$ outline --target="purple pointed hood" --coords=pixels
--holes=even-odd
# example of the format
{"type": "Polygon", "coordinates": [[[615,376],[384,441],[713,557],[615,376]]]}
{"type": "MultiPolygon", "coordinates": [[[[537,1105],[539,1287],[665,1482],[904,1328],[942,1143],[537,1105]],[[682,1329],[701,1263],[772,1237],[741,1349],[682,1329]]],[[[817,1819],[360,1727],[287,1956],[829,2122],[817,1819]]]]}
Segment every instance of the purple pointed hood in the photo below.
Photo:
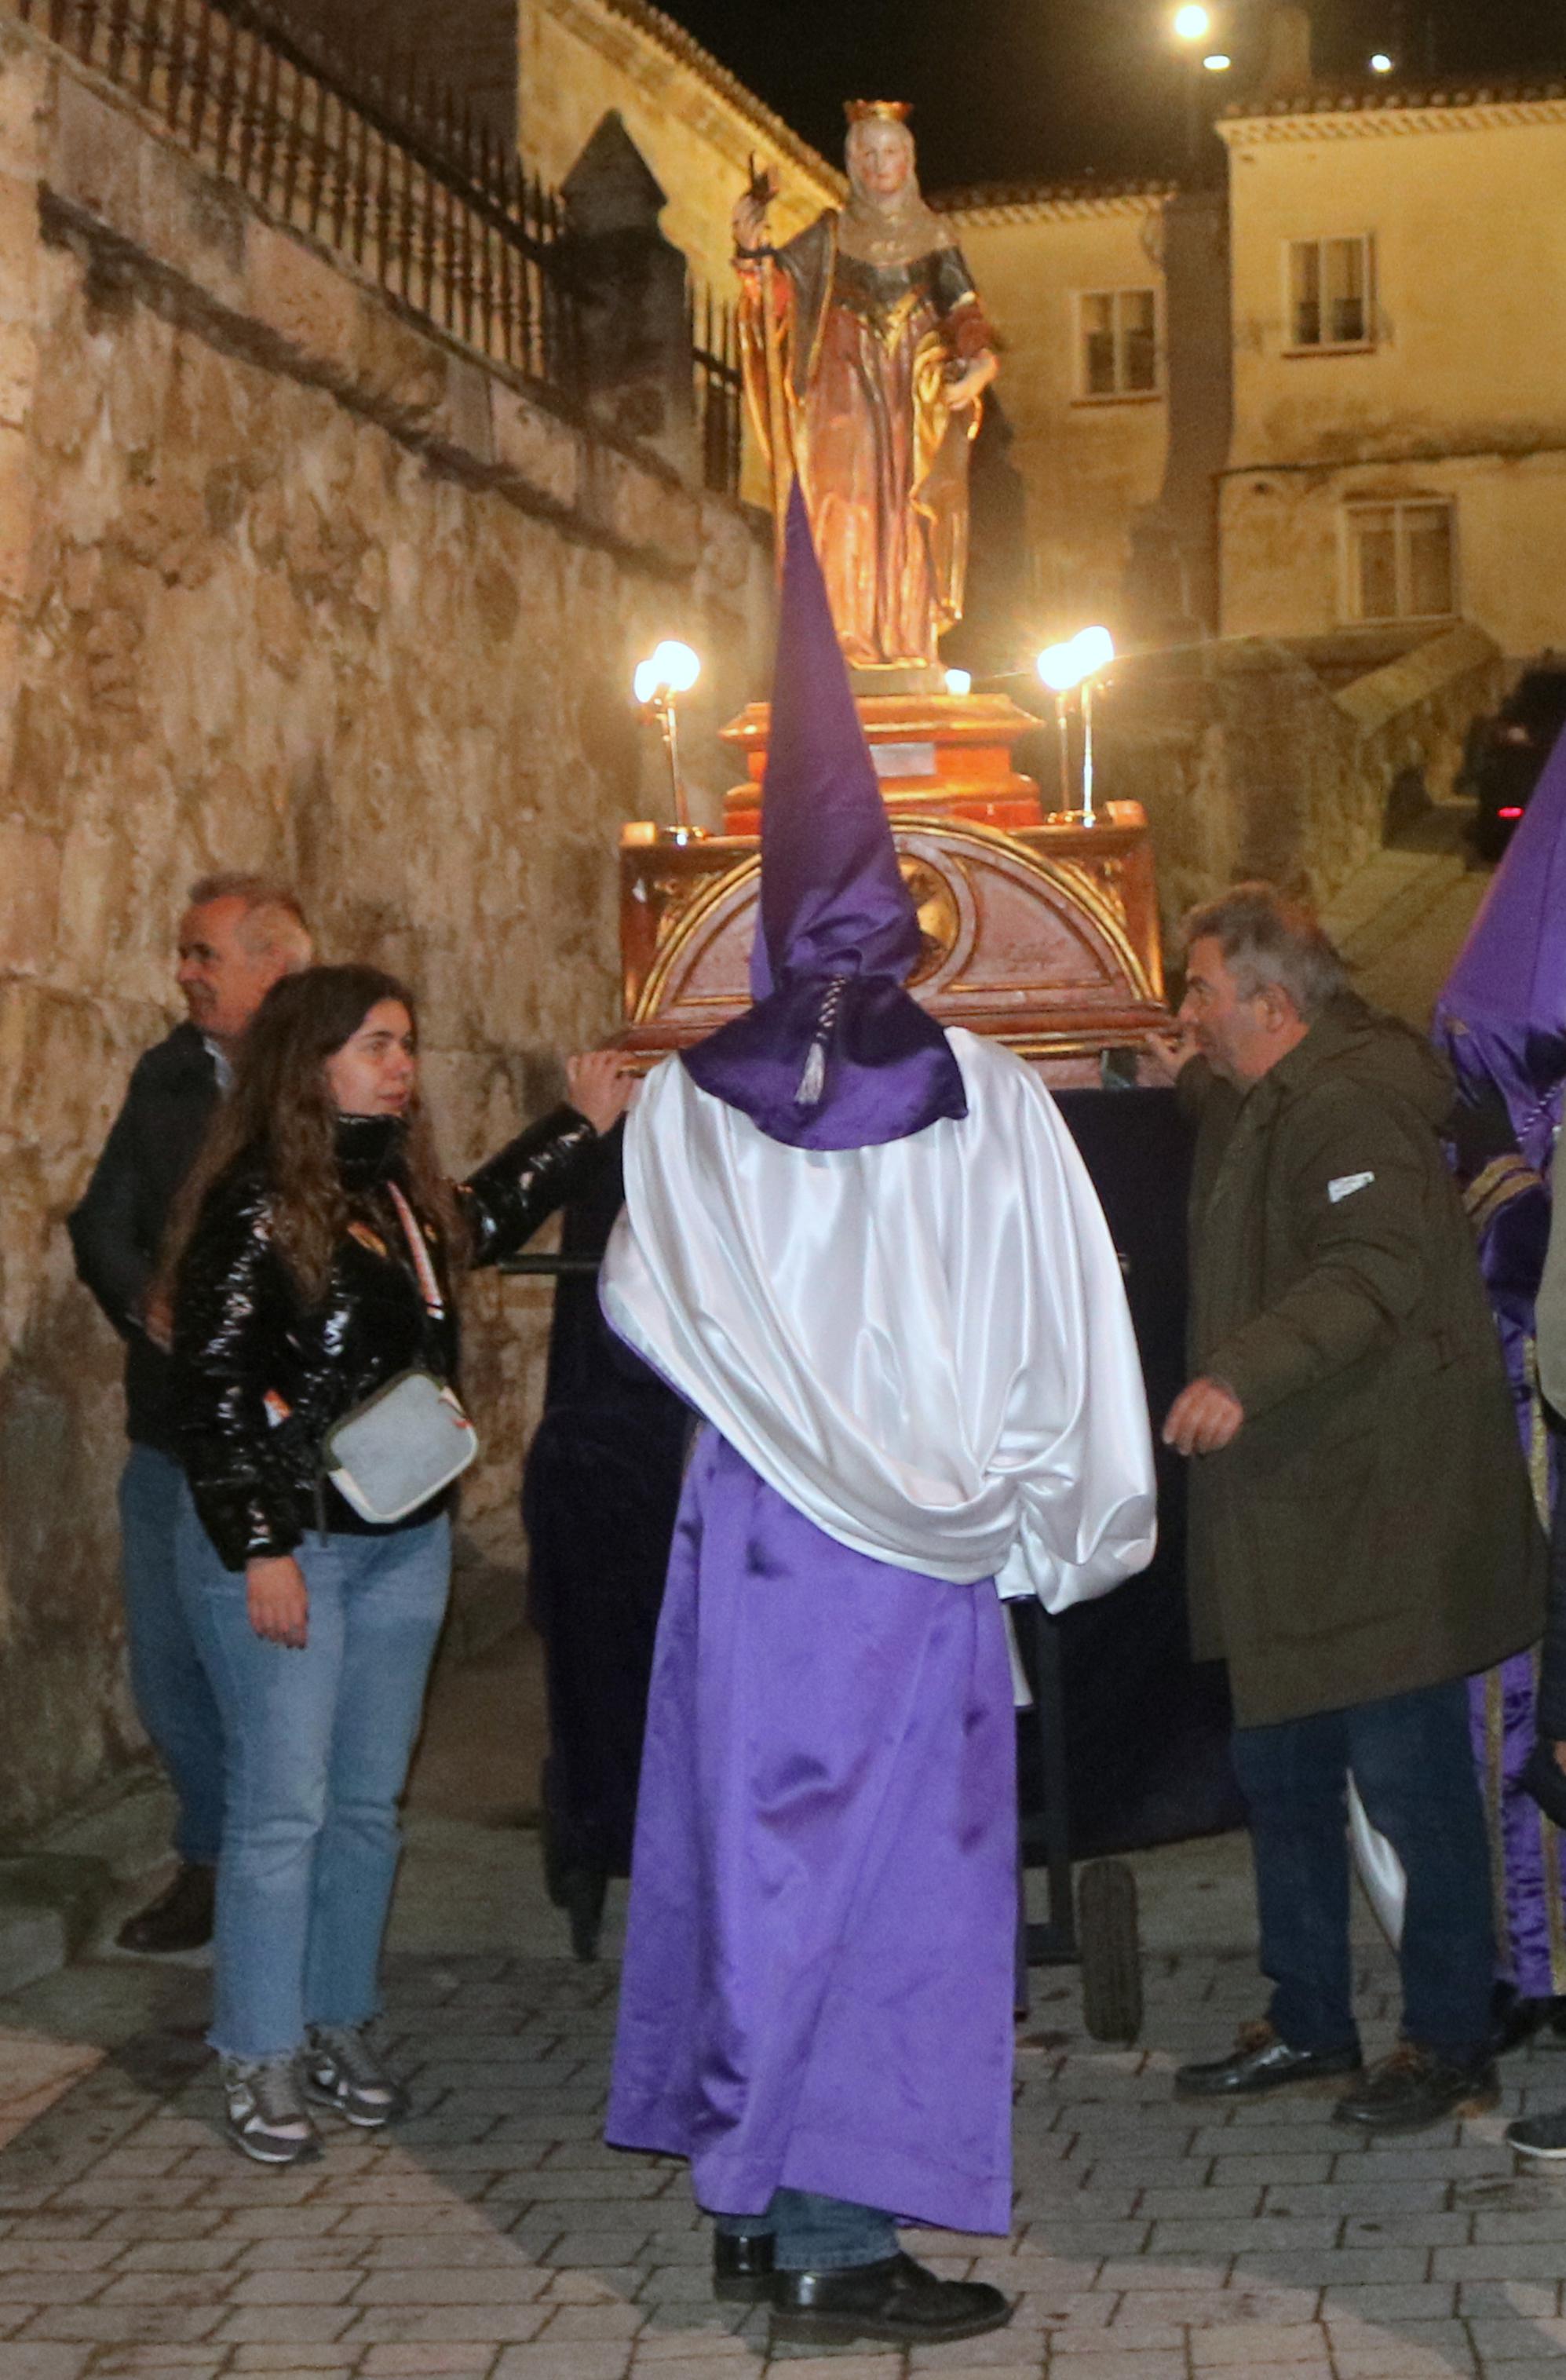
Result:
{"type": "Polygon", "coordinates": [[[807,1149],[850,1149],[904,1138],[941,1118],[962,1118],[967,1111],[961,1073],[943,1032],[903,987],[922,954],[917,911],[900,872],[891,827],[852,695],[797,483],[790,499],[780,628],[762,810],[760,908],[750,968],[752,1008],[682,1054],[700,1087],[741,1110],[771,1138],[807,1149]]]}
{"type": "Polygon", "coordinates": [[[1501,1091],[1525,1159],[1539,1171],[1548,1170],[1566,1073],[1566,741],[1557,742],[1436,1007],[1435,1038],[1451,1060],[1466,1092],[1487,1080],[1501,1091]]]}

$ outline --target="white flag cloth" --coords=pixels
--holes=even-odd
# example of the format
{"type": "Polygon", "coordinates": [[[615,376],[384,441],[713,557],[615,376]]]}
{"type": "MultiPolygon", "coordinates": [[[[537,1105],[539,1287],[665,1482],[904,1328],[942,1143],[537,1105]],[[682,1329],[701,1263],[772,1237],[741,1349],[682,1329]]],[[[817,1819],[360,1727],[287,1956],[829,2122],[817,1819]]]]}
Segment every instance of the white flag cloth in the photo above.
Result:
{"type": "Polygon", "coordinates": [[[1155,1544],[1155,1488],[1145,1392],[1118,1260],[1086,1167],[1037,1073],[1001,1046],[953,1029],[970,1113],[883,1146],[837,1152],[797,1151],[770,1139],[739,1111],[702,1092],[676,1060],[651,1074],[627,1123],[625,1206],[606,1255],[600,1288],[606,1318],[785,1499],[831,1536],[883,1562],[965,1585],[994,1575],[1003,1595],[1035,1593],[1052,1612],[1102,1593],[1147,1565],[1155,1544]]]}

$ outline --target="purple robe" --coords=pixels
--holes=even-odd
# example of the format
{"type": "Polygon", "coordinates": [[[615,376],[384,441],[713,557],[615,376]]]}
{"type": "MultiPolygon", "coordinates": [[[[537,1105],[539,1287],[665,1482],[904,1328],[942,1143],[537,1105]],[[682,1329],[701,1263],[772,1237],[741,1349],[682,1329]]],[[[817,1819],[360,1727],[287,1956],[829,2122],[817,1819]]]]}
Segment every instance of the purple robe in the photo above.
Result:
{"type": "Polygon", "coordinates": [[[947,2228],[1005,2234],[1010,2228],[1014,1952],[1017,1906],[1014,1719],[1004,1619],[991,1582],[962,1586],[881,1563],[831,1538],[784,1500],[709,1425],[700,1435],[686,1481],[658,1638],[639,1797],[629,1918],[607,2136],[616,2145],[688,2157],[698,2202],[714,2213],[761,2214],[779,2186],[819,2192],[947,2228]]]}
{"type": "MultiPolygon", "coordinates": [[[[1512,1387],[1520,1437],[1532,1474],[1542,1522],[1549,1526],[1557,1454],[1539,1401],[1534,1354],[1534,1306],[1548,1243],[1555,1135],[1560,1121],[1566,1057],[1566,743],[1556,747],[1438,1004],[1434,1032],[1470,1102],[1499,1092],[1517,1146],[1495,1154],[1463,1183],[1464,1196],[1512,1387]]],[[[1547,1998],[1566,1993],[1566,1842],[1521,1788],[1521,1772],[1535,1742],[1538,1655],[1524,1652],[1470,1684],[1471,1727],[1490,1830],[1502,1969],[1524,1997],[1547,1998]]]]}
{"type": "MultiPolygon", "coordinates": [[[[1540,1654],[1534,1647],[1469,1682],[1471,1730],[1490,1838],[1497,1937],[1502,1975],[1525,1998],[1548,1998],[1566,1994],[1566,1839],[1550,1824],[1521,1782],[1534,1743],[1540,1654]]],[[[1549,1194],[1524,1155],[1492,1161],[1467,1185],[1464,1196],[1513,1393],[1520,1439],[1528,1462],[1542,1524],[1549,1525],[1557,1456],[1539,1398],[1534,1348],[1534,1307],[1548,1238],[1549,1194]]],[[[1476,1060],[1471,1038],[1448,1046],[1464,1075],[1476,1060]]]]}

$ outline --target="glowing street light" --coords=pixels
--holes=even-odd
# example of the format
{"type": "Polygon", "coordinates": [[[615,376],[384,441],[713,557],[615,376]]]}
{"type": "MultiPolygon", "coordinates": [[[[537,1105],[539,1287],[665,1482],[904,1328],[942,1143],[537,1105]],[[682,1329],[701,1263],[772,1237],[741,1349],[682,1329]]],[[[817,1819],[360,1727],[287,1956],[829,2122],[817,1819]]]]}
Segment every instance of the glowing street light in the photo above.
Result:
{"type": "Polygon", "coordinates": [[[1056,698],[1062,809],[1073,810],[1067,696],[1078,689],[1084,727],[1081,812],[1086,825],[1095,824],[1092,719],[1093,680],[1115,660],[1115,648],[1109,629],[1096,625],[1080,631],[1074,638],[1041,650],[1036,663],[1038,675],[1056,698]]]}
{"type": "Polygon", "coordinates": [[[1182,42],[1196,42],[1205,40],[1211,29],[1211,15],[1207,7],[1197,5],[1184,5],[1176,9],[1172,21],[1173,32],[1182,42]]]}
{"type": "Polygon", "coordinates": [[[1209,73],[1222,73],[1231,69],[1232,61],[1230,55],[1224,53],[1219,52],[1205,56],[1201,61],[1203,68],[1209,73]]]}
{"type": "Polygon", "coordinates": [[[969,695],[972,689],[972,675],[968,671],[949,667],[944,674],[944,690],[951,697],[964,698],[969,695]]]}
{"type": "Polygon", "coordinates": [[[1390,55],[1383,52],[1378,52],[1371,56],[1368,62],[1371,71],[1378,75],[1388,75],[1395,70],[1395,62],[1390,55]]]}
{"type": "Polygon", "coordinates": [[[633,677],[633,693],[639,707],[659,721],[667,756],[676,822],[674,833],[682,842],[695,833],[678,759],[675,705],[678,698],[693,689],[700,674],[700,659],[690,647],[677,640],[661,640],[650,656],[637,666],[633,677]]]}
{"type": "Polygon", "coordinates": [[[635,698],[639,704],[647,707],[666,698],[686,693],[697,684],[700,670],[699,658],[690,647],[675,640],[663,640],[655,648],[651,656],[637,666],[633,680],[635,698]]]}

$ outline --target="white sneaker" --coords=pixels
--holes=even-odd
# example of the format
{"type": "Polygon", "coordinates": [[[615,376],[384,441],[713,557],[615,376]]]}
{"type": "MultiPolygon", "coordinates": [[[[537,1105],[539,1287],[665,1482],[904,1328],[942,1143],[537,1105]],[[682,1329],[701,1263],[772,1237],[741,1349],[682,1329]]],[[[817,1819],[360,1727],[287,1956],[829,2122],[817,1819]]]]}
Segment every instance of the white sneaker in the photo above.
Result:
{"type": "Polygon", "coordinates": [[[296,2057],[290,2056],[253,2061],[225,2058],[220,2062],[225,2097],[227,2131],[234,2145],[253,2161],[270,2166],[285,2166],[314,2160],[322,2155],[322,2143],[301,2092],[296,2057]]]}
{"type": "Polygon", "coordinates": [[[390,2076],[368,2041],[368,2027],[315,2026],[309,2028],[304,2085],[310,2097],[334,2109],[349,2122],[364,2129],[376,2129],[407,2116],[410,2105],[406,2091],[390,2076]]]}

